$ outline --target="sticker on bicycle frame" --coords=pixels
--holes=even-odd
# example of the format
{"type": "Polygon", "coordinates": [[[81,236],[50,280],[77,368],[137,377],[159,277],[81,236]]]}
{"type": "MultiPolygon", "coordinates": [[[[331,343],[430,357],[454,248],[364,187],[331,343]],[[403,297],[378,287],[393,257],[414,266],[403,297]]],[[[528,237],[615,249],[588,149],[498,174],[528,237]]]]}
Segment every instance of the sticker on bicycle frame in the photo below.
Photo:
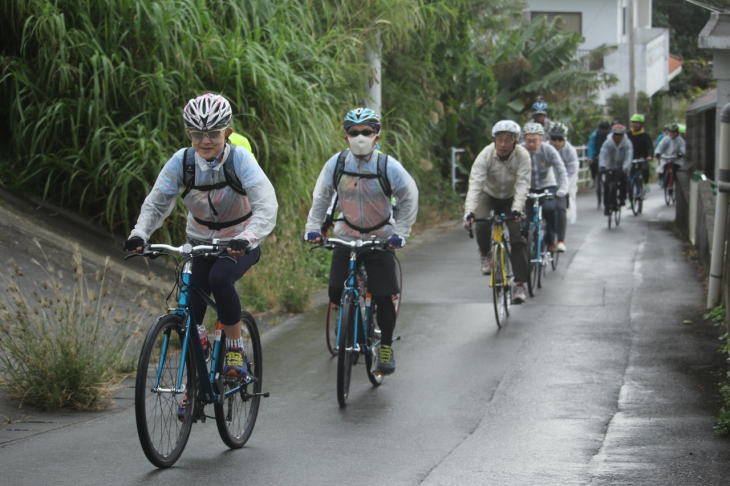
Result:
{"type": "Polygon", "coordinates": [[[222,330],[216,328],[215,333],[214,341],[220,341],[221,339],[222,330]]]}
{"type": "Polygon", "coordinates": [[[365,300],[366,306],[366,307],[370,307],[371,305],[371,298],[369,294],[368,295],[365,300]]]}

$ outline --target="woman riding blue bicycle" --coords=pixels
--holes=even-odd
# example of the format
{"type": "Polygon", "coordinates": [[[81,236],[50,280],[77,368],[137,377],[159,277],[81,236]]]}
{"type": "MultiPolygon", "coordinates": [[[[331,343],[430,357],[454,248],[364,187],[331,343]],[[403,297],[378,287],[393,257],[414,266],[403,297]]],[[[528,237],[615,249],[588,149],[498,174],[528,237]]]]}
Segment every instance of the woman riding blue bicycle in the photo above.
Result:
{"type": "MultiPolygon", "coordinates": [[[[367,287],[377,307],[377,321],[382,334],[378,355],[377,372],[390,375],[395,369],[395,362],[391,348],[396,321],[395,307],[392,299],[399,291],[393,248],[403,247],[416,219],[418,207],[418,190],[414,180],[396,159],[377,150],[381,127],[379,116],[371,109],[357,108],[347,113],[343,122],[349,149],[337,153],[326,162],[318,178],[313,195],[313,201],[305,229],[304,240],[313,243],[322,241],[322,228],[329,206],[340,207],[340,216],[336,218],[334,231],[337,238],[347,241],[368,240],[373,237],[383,241],[387,240],[390,251],[360,251],[357,258],[364,263],[368,277],[367,287]],[[398,203],[398,221],[393,217],[391,199],[394,195],[398,203]],[[333,203],[335,192],[338,200],[333,203]]],[[[349,270],[350,254],[345,248],[337,248],[333,251],[329,283],[329,298],[332,303],[339,305],[349,270]]]]}
{"type": "MultiPolygon", "coordinates": [[[[225,259],[209,260],[202,256],[193,258],[192,283],[209,295],[212,293],[218,306],[218,319],[223,326],[226,338],[226,365],[222,372],[226,376],[244,378],[248,372],[241,336],[241,303],[234,284],[260,259],[260,243],[275,227],[278,204],[273,186],[250,152],[243,147],[230,145],[227,138],[234,132],[231,127],[232,111],[230,103],[222,96],[209,93],[188,101],[183,111],[185,131],[193,147],[183,148],[176,152],[164,166],[143,205],[137,222],[124,246],[127,252],[141,253],[150,236],[172,211],[180,193],[188,210],[186,231],[188,242],[194,245],[210,245],[215,238],[228,247],[228,252],[236,261],[225,259]]],[[[202,324],[208,304],[196,293],[191,293],[191,304],[196,322],[202,324]]],[[[187,395],[181,405],[178,416],[185,414],[187,395]]]]}

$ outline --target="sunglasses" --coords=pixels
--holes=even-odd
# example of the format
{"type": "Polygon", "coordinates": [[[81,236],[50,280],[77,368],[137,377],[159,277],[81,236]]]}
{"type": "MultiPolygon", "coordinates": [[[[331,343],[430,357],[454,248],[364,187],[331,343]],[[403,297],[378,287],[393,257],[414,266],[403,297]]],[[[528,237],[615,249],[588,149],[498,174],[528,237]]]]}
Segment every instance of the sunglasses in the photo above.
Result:
{"type": "Polygon", "coordinates": [[[356,137],[360,135],[364,135],[366,137],[370,137],[376,134],[375,130],[369,129],[365,129],[360,131],[354,129],[347,131],[347,133],[348,137],[352,138],[356,137]]]}
{"type": "Polygon", "coordinates": [[[201,141],[207,136],[210,141],[215,141],[221,138],[225,132],[227,128],[222,128],[224,129],[205,131],[189,131],[190,137],[193,141],[197,142],[201,141]]]}
{"type": "Polygon", "coordinates": [[[556,142],[560,142],[564,141],[564,138],[560,137],[551,137],[551,141],[556,142]]]}

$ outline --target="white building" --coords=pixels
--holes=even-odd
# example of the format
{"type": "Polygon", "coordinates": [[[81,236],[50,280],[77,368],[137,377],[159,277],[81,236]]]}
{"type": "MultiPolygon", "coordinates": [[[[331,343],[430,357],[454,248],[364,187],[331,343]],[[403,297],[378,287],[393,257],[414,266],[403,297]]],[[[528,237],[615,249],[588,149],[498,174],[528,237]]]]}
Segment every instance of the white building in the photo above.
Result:
{"type": "MultiPolygon", "coordinates": [[[[610,46],[616,48],[603,59],[602,69],[617,75],[619,83],[598,93],[601,104],[614,93],[625,94],[629,92],[629,32],[628,25],[630,0],[525,0],[526,5],[524,14],[528,20],[544,14],[550,20],[559,15],[565,22],[564,29],[581,33],[584,39],[579,48],[579,55],[585,55],[590,51],[602,46],[610,46]]],[[[652,28],[652,0],[634,0],[635,54],[636,80],[635,85],[637,92],[645,92],[650,96],[661,90],[667,90],[670,80],[681,72],[681,64],[674,58],[670,69],[669,36],[668,29],[652,28]]]]}

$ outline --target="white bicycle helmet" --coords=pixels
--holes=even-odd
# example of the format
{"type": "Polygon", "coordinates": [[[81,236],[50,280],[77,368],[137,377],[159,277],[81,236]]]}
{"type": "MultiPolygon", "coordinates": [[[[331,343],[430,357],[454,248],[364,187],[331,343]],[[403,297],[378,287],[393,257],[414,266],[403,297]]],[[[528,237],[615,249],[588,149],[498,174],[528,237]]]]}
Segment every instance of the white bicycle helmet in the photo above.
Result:
{"type": "Polygon", "coordinates": [[[184,122],[186,129],[204,131],[223,128],[228,126],[232,118],[232,110],[230,104],[223,96],[208,93],[193,99],[189,100],[183,111],[184,122]]]}
{"type": "Polygon", "coordinates": [[[515,122],[511,120],[501,120],[494,125],[492,129],[492,136],[496,137],[497,133],[504,132],[514,133],[516,140],[520,135],[520,126],[515,122]]]}
{"type": "Polygon", "coordinates": [[[529,122],[524,125],[523,129],[524,135],[534,134],[538,134],[542,136],[544,135],[544,128],[540,123],[529,122]]]}

